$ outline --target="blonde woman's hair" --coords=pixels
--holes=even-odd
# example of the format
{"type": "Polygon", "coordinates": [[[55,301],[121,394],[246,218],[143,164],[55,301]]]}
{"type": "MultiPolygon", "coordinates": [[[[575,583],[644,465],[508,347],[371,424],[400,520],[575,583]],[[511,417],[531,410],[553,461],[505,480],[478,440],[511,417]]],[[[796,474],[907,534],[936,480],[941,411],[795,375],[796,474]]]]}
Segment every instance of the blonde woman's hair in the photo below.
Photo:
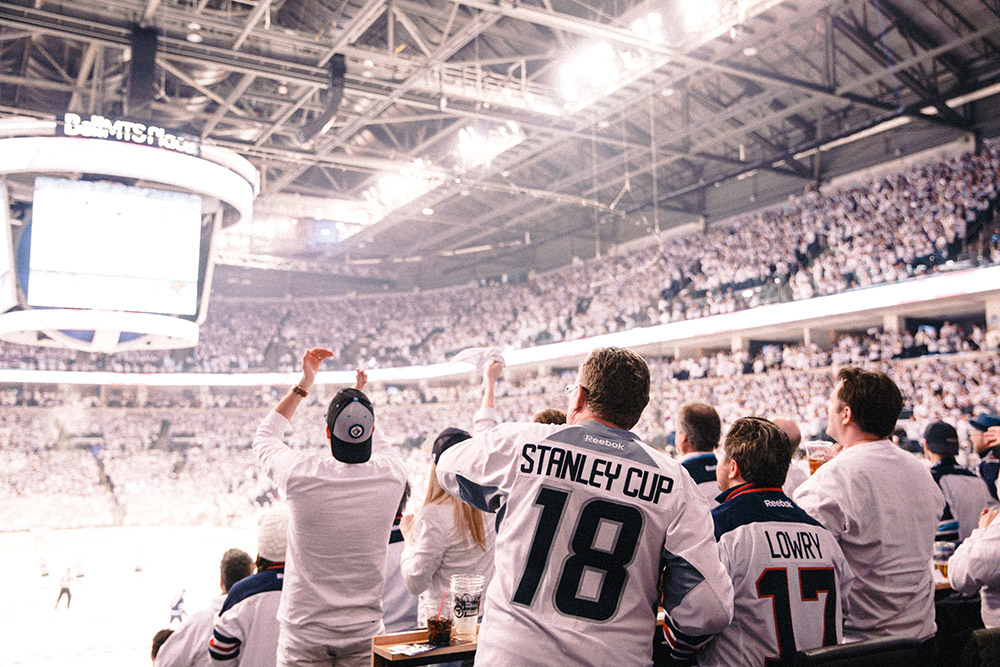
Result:
{"type": "Polygon", "coordinates": [[[434,504],[442,504],[450,502],[452,504],[455,526],[467,545],[470,539],[485,552],[487,548],[485,534],[485,518],[481,511],[448,494],[437,482],[436,465],[432,463],[427,491],[424,503],[425,507],[434,504]]]}

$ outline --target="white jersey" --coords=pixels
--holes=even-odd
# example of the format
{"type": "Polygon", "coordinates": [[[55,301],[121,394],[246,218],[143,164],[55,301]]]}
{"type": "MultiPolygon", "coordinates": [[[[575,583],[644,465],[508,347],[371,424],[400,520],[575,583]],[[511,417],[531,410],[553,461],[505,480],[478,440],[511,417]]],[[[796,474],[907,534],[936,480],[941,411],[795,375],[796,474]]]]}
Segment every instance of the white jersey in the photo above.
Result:
{"type": "Polygon", "coordinates": [[[983,480],[970,471],[958,465],[953,457],[946,457],[931,467],[931,475],[937,483],[946,501],[946,505],[938,526],[936,540],[959,542],[967,538],[977,526],[980,514],[984,508],[995,509],[999,507],[996,500],[991,496],[983,480]]]}
{"type": "Polygon", "coordinates": [[[660,574],[666,569],[663,605],[673,640],[689,648],[700,645],[730,622],[732,614],[732,584],[719,558],[706,499],[677,461],[642,444],[634,434],[589,420],[572,426],[505,423],[445,451],[437,465],[438,480],[444,489],[482,510],[498,512],[501,521],[496,543],[496,570],[488,591],[485,615],[479,636],[477,661],[492,667],[550,665],[556,655],[560,664],[615,665],[619,667],[650,666],[660,574]]]}
{"type": "Polygon", "coordinates": [[[976,528],[972,533],[956,550],[948,562],[948,571],[950,583],[955,590],[969,595],[979,589],[981,594],[981,617],[986,628],[1000,627],[1000,520],[995,520],[985,529],[976,528]]]}
{"type": "Polygon", "coordinates": [[[212,599],[209,607],[193,614],[180,628],[168,637],[161,647],[154,662],[154,667],[185,667],[210,666],[208,643],[212,635],[214,619],[222,607],[227,596],[223,594],[212,599]]]}
{"type": "Polygon", "coordinates": [[[716,456],[713,452],[694,452],[678,457],[678,460],[688,472],[708,501],[711,508],[718,506],[716,496],[720,493],[716,475],[718,464],[716,456]]]}
{"type": "Polygon", "coordinates": [[[280,440],[289,421],[273,410],[263,420],[255,435],[253,448],[262,468],[287,499],[290,514],[285,575],[278,617],[282,625],[296,628],[295,636],[321,643],[333,631],[378,632],[383,614],[381,604],[387,549],[392,525],[405,483],[405,470],[401,461],[386,447],[374,448],[370,461],[358,464],[347,464],[328,456],[291,450],[280,440]]]}
{"type": "Polygon", "coordinates": [[[846,448],[797,488],[794,501],[835,536],[856,577],[849,596],[849,611],[844,624],[845,638],[849,641],[889,636],[911,637],[925,641],[936,633],[931,566],[934,536],[945,502],[929,471],[919,460],[887,440],[856,444],[846,448]]]}
{"type": "Polygon", "coordinates": [[[277,612],[281,595],[284,568],[279,564],[239,581],[232,587],[220,612],[215,616],[213,632],[207,648],[213,666],[273,667],[275,663],[279,631],[277,612]]]}
{"type": "Polygon", "coordinates": [[[721,557],[733,581],[735,601],[733,622],[712,641],[698,657],[699,667],[730,667],[736,665],[792,666],[797,651],[840,643],[844,617],[843,606],[854,577],[834,537],[816,521],[791,502],[781,490],[744,484],[727,490],[720,498],[725,500],[712,511],[721,557]]]}

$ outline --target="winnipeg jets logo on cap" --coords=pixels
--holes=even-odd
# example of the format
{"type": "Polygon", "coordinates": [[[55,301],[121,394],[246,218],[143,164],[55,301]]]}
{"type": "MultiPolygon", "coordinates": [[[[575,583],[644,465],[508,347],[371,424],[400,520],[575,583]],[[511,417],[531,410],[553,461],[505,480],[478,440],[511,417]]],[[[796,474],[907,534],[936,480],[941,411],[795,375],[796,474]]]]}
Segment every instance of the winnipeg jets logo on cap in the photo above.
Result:
{"type": "Polygon", "coordinates": [[[350,427],[348,433],[352,438],[357,439],[361,438],[365,431],[364,426],[360,424],[355,424],[350,427]]]}

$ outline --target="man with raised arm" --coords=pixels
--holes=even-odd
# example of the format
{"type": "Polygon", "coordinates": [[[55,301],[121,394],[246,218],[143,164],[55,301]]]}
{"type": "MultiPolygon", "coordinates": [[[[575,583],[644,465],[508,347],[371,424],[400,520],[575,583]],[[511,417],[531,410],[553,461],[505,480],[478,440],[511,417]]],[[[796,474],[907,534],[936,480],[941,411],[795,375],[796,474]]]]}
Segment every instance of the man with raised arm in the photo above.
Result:
{"type": "Polygon", "coordinates": [[[630,430],[638,421],[649,399],[649,370],[643,358],[622,347],[595,349],[583,364],[570,395],[566,425],[503,423],[447,450],[438,461],[438,481],[449,493],[480,509],[498,513],[501,520],[496,545],[496,570],[488,591],[485,615],[478,640],[477,662],[492,667],[564,664],[650,666],[658,584],[662,584],[667,638],[677,653],[688,655],[731,622],[733,598],[732,583],[720,560],[706,498],[676,460],[643,444],[630,430]]]}
{"type": "Polygon", "coordinates": [[[828,433],[843,449],[798,488],[793,500],[835,536],[856,578],[849,594],[849,610],[844,622],[844,640],[851,641],[889,636],[910,637],[925,641],[928,661],[936,654],[934,599],[930,565],[935,532],[946,502],[928,470],[919,460],[889,441],[904,402],[897,386],[885,373],[847,366],[839,371],[837,382],[828,399],[828,433]]]}
{"type": "Polygon", "coordinates": [[[303,354],[301,379],[263,420],[255,435],[253,449],[260,464],[289,504],[290,515],[285,574],[278,614],[280,629],[277,654],[277,665],[370,665],[371,637],[383,631],[381,599],[388,541],[396,508],[406,482],[403,463],[384,445],[373,446],[374,416],[372,404],[362,390],[368,378],[358,369],[356,386],[339,391],[329,405],[326,420],[331,456],[289,449],[281,440],[298,405],[311,389],[321,362],[334,354],[328,350],[316,347],[303,354]]]}

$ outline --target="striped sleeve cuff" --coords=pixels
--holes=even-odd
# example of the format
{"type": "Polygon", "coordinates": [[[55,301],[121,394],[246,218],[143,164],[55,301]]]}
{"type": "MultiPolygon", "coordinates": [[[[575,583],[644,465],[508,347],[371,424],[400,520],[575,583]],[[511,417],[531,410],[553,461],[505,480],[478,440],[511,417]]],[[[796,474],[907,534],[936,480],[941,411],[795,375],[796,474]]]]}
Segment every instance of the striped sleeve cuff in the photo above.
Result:
{"type": "Polygon", "coordinates": [[[232,660],[239,656],[241,643],[239,639],[228,637],[215,630],[209,644],[209,653],[212,660],[222,662],[232,660]]]}

